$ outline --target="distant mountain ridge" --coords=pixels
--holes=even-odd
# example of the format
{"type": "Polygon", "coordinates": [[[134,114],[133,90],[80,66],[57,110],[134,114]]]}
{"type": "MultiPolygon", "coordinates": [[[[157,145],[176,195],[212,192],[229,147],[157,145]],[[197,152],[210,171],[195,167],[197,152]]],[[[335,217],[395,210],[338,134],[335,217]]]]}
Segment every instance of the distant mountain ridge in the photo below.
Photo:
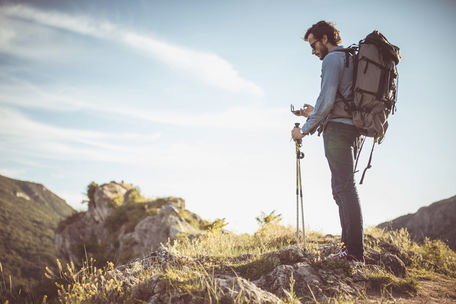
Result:
{"type": "Polygon", "coordinates": [[[42,184],[25,181],[17,180],[0,175],[0,190],[3,194],[8,195],[14,195],[18,198],[23,198],[27,200],[31,200],[38,204],[38,205],[52,209],[55,213],[61,217],[66,217],[70,214],[75,211],[72,207],[67,204],[66,201],[61,198],[52,192],[44,186],[42,184]]]}
{"type": "Polygon", "coordinates": [[[413,240],[420,242],[426,237],[433,239],[438,239],[447,243],[450,248],[456,251],[456,196],[455,196],[433,203],[428,206],[420,208],[416,213],[402,216],[387,222],[382,223],[377,227],[389,229],[395,229],[406,228],[409,232],[413,240]]]}
{"type": "MultiPolygon", "coordinates": [[[[2,265],[4,274],[13,278],[13,286],[24,293],[28,293],[43,281],[44,267],[51,264],[55,264],[57,253],[55,243],[55,230],[60,221],[76,211],[62,199],[41,184],[13,179],[0,175],[0,261],[2,265]]],[[[41,290],[47,288],[43,286],[41,290]]]]}

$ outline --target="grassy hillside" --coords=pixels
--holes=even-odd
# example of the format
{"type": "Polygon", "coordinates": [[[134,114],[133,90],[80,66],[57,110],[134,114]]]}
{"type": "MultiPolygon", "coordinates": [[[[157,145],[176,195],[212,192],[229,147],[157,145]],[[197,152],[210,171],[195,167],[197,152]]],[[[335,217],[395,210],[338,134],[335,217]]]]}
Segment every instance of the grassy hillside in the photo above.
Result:
{"type": "Polygon", "coordinates": [[[0,300],[4,300],[8,294],[18,294],[25,295],[38,286],[44,293],[49,286],[42,285],[43,280],[44,266],[55,263],[56,251],[54,242],[55,230],[59,221],[75,211],[62,199],[57,196],[40,184],[15,180],[0,175],[0,256],[1,270],[4,284],[0,284],[0,300]],[[12,288],[10,288],[10,275],[12,288]]]}
{"type": "Polygon", "coordinates": [[[266,224],[254,234],[244,234],[240,235],[218,231],[207,233],[198,238],[189,239],[185,237],[171,243],[143,258],[116,268],[111,262],[102,268],[94,267],[94,260],[89,260],[80,272],[72,266],[58,265],[59,271],[48,271],[47,277],[59,284],[59,303],[166,303],[181,304],[204,303],[285,303],[289,304],[312,303],[454,303],[456,299],[456,253],[439,241],[427,240],[421,245],[412,241],[405,230],[389,232],[376,228],[367,231],[365,241],[366,245],[367,261],[365,265],[328,258],[329,254],[338,251],[337,237],[309,232],[306,250],[296,245],[294,230],[274,223],[266,224]]]}

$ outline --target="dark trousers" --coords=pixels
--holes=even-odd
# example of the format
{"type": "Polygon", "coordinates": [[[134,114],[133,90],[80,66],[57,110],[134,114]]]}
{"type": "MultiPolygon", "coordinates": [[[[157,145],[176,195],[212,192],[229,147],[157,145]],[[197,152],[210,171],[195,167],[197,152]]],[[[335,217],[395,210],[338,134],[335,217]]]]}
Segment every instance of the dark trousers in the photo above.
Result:
{"type": "Polygon", "coordinates": [[[353,150],[355,141],[359,135],[358,130],[353,126],[341,123],[329,122],[327,125],[323,134],[325,154],[331,171],[331,181],[333,197],[339,208],[339,213],[342,231],[341,240],[350,255],[359,256],[363,254],[363,229],[361,209],[354,179],[353,156],[353,150]]]}

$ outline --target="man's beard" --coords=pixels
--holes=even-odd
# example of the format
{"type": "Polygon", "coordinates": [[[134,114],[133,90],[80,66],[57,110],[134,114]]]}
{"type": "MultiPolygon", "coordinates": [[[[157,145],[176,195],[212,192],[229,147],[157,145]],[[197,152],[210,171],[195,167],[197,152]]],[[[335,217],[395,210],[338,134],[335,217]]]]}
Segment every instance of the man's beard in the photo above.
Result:
{"type": "Polygon", "coordinates": [[[326,46],[322,45],[322,48],[320,50],[320,55],[321,53],[320,60],[323,60],[328,53],[329,53],[328,48],[326,46]]]}

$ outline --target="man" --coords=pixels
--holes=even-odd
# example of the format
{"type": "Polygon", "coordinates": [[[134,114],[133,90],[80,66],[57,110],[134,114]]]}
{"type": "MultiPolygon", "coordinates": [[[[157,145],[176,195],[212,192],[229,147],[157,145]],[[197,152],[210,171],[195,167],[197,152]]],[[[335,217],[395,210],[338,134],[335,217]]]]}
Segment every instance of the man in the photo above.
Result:
{"type": "Polygon", "coordinates": [[[361,209],[354,179],[352,150],[355,146],[359,133],[357,129],[353,124],[350,113],[346,112],[344,108],[344,100],[352,100],[353,63],[350,56],[346,56],[345,52],[335,50],[344,48],[340,45],[341,39],[340,34],[333,24],[325,21],[320,21],[309,28],[303,39],[308,42],[312,50],[312,54],[322,59],[321,91],[314,107],[306,104],[303,109],[294,114],[301,116],[308,117],[306,122],[301,129],[295,127],[292,131],[292,136],[295,141],[315,132],[318,127],[323,134],[325,155],[327,159],[331,173],[331,181],[333,197],[338,206],[342,232],[341,239],[343,246],[341,251],[334,257],[355,261],[364,261],[363,234],[361,209]]]}

